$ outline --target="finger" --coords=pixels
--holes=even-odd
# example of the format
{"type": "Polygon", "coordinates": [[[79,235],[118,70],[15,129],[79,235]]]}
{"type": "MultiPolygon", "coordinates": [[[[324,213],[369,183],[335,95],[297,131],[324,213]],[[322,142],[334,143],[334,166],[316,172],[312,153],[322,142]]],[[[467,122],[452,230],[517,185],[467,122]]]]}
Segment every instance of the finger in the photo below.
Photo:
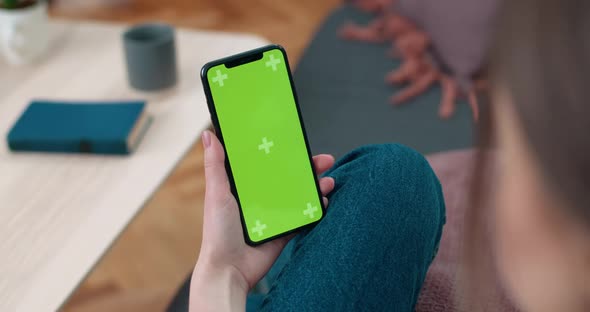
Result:
{"type": "Polygon", "coordinates": [[[398,84],[403,83],[410,80],[419,73],[422,67],[420,60],[413,58],[406,58],[403,62],[399,69],[393,71],[386,77],[386,81],[387,81],[393,84],[398,84]]]}
{"type": "Polygon", "coordinates": [[[423,31],[420,31],[416,32],[416,40],[415,38],[416,44],[415,42],[416,49],[416,53],[424,53],[430,44],[430,39],[428,35],[424,32],[423,31]]]}
{"type": "Polygon", "coordinates": [[[341,38],[351,40],[356,39],[356,36],[355,36],[358,31],[358,26],[355,24],[349,22],[349,23],[346,24],[340,29],[339,34],[341,38]]]}
{"type": "Polygon", "coordinates": [[[327,197],[323,197],[322,200],[323,198],[323,203],[325,208],[327,208],[329,204],[329,201],[327,197]]]}
{"type": "Polygon", "coordinates": [[[476,121],[478,121],[479,115],[479,107],[477,95],[475,90],[471,90],[468,95],[468,101],[472,109],[473,119],[476,121]]]}
{"type": "Polygon", "coordinates": [[[204,161],[206,184],[206,197],[211,199],[218,198],[217,196],[226,196],[230,189],[227,174],[225,168],[225,156],[223,147],[215,135],[207,130],[202,134],[202,139],[205,150],[204,153],[204,161]]]}
{"type": "Polygon", "coordinates": [[[335,160],[333,156],[328,154],[321,154],[313,157],[314,169],[316,174],[319,175],[323,174],[325,172],[333,166],[335,162],[335,160]]]}
{"type": "Polygon", "coordinates": [[[408,63],[404,63],[400,68],[389,73],[386,77],[386,83],[395,84],[399,84],[404,82],[410,79],[410,74],[411,76],[412,71],[411,67],[406,65],[408,63]]]}
{"type": "Polygon", "coordinates": [[[393,14],[388,17],[387,22],[387,26],[388,30],[394,38],[399,38],[415,30],[415,28],[412,23],[402,16],[397,14],[393,14]]]}
{"type": "Polygon", "coordinates": [[[436,79],[436,71],[431,71],[426,73],[408,87],[400,91],[396,95],[392,97],[392,104],[398,105],[411,99],[421,94],[427,90],[432,84],[436,79]]]}
{"type": "Polygon", "coordinates": [[[439,110],[439,116],[444,119],[448,118],[453,114],[455,110],[458,91],[458,87],[456,81],[444,75],[441,79],[441,83],[443,98],[442,96],[441,104],[439,110]]]}
{"type": "Polygon", "coordinates": [[[329,194],[333,190],[335,186],[335,182],[333,178],[329,177],[325,177],[320,179],[319,184],[321,192],[324,196],[329,194]]]}
{"type": "Polygon", "coordinates": [[[409,50],[409,37],[412,35],[408,33],[398,37],[396,41],[394,43],[395,47],[400,51],[400,53],[408,54],[409,50]]]}

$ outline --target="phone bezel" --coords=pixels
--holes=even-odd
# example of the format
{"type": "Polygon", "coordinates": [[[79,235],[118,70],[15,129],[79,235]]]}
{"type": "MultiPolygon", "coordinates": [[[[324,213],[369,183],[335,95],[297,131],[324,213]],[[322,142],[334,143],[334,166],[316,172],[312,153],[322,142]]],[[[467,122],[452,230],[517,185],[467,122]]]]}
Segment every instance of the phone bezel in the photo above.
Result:
{"type": "Polygon", "coordinates": [[[251,246],[256,246],[278,238],[283,237],[288,235],[313,226],[318,223],[324,218],[326,210],[323,201],[323,196],[320,189],[319,180],[315,172],[313,176],[322,212],[320,219],[311,223],[265,239],[260,241],[255,241],[251,240],[244,218],[242,207],[236,188],[224,141],[223,134],[221,130],[207,75],[208,71],[213,67],[220,65],[225,65],[228,63],[239,63],[231,67],[241,66],[251,61],[240,63],[245,60],[249,60],[258,55],[271,50],[279,50],[283,55],[292,91],[299,120],[302,130],[309,162],[313,171],[315,171],[315,169],[309,143],[300,108],[296,90],[286,52],[282,46],[275,44],[266,46],[209,62],[202,67],[201,74],[201,78],[211,119],[217,136],[224,148],[225,158],[225,165],[231,190],[238,204],[244,239],[247,244],[251,246]]]}

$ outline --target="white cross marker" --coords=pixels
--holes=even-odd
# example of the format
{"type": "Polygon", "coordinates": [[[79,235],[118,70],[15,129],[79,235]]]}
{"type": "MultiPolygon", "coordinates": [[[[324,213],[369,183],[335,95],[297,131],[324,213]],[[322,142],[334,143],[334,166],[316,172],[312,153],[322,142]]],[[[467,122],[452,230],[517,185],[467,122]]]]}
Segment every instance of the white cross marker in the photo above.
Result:
{"type": "Polygon", "coordinates": [[[270,153],[270,148],[274,146],[274,145],[273,141],[268,142],[266,137],[265,137],[262,139],[263,143],[258,146],[258,149],[261,150],[265,150],[265,153],[268,154],[270,153]]]}
{"type": "Polygon", "coordinates": [[[274,55],[271,54],[270,56],[270,60],[266,62],[266,67],[272,67],[273,71],[276,71],[277,69],[277,65],[281,63],[282,62],[278,59],[275,59],[274,55]]]}
{"type": "Polygon", "coordinates": [[[224,85],[224,80],[228,79],[228,75],[226,74],[222,74],[221,70],[217,70],[216,72],[216,76],[211,80],[215,83],[218,83],[220,87],[223,87],[224,85]]]}
{"type": "Polygon", "coordinates": [[[315,206],[311,206],[313,205],[311,203],[307,203],[307,210],[306,208],[303,212],[304,215],[309,216],[310,219],[313,219],[314,217],[314,213],[319,209],[315,206]]]}
{"type": "Polygon", "coordinates": [[[256,225],[252,230],[252,232],[256,233],[259,237],[263,235],[263,231],[267,228],[267,225],[266,224],[262,224],[260,220],[256,220],[256,225]]]}

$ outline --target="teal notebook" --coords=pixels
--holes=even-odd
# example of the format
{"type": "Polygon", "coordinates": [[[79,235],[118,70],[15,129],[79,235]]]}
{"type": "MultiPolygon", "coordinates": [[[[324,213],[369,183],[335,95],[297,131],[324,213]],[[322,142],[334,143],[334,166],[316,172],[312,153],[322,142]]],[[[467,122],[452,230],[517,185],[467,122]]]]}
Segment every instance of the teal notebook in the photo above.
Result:
{"type": "Polygon", "coordinates": [[[87,103],[83,102],[68,102],[32,101],[9,132],[7,139],[9,148],[14,151],[52,152],[61,153],[126,154],[130,154],[135,150],[151,123],[151,117],[147,114],[145,101],[87,103]]]}

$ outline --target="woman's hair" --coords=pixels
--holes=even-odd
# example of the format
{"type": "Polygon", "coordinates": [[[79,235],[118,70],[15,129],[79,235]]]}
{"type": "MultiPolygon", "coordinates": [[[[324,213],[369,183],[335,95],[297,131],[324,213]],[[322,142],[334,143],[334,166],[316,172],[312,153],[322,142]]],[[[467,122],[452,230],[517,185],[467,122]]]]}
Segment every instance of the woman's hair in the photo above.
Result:
{"type": "MultiPolygon", "coordinates": [[[[565,200],[568,205],[554,208],[590,229],[590,0],[505,0],[498,16],[495,37],[490,53],[489,70],[493,97],[494,91],[502,87],[511,97],[514,112],[533,156],[539,165],[544,184],[559,198],[565,200]]],[[[489,166],[489,153],[485,151],[495,140],[493,102],[483,110],[478,135],[480,148],[472,194],[472,208],[466,216],[465,282],[464,286],[467,291],[492,278],[493,268],[490,260],[492,251],[482,247],[491,245],[485,243],[488,216],[485,207],[487,191],[484,178],[489,166]]]]}
{"type": "Polygon", "coordinates": [[[569,201],[566,212],[577,218],[582,218],[590,224],[590,0],[519,0],[507,1],[498,22],[498,29],[495,45],[492,52],[491,69],[493,85],[505,87],[513,99],[514,110],[532,150],[540,165],[547,186],[556,191],[560,197],[569,201]]]}

